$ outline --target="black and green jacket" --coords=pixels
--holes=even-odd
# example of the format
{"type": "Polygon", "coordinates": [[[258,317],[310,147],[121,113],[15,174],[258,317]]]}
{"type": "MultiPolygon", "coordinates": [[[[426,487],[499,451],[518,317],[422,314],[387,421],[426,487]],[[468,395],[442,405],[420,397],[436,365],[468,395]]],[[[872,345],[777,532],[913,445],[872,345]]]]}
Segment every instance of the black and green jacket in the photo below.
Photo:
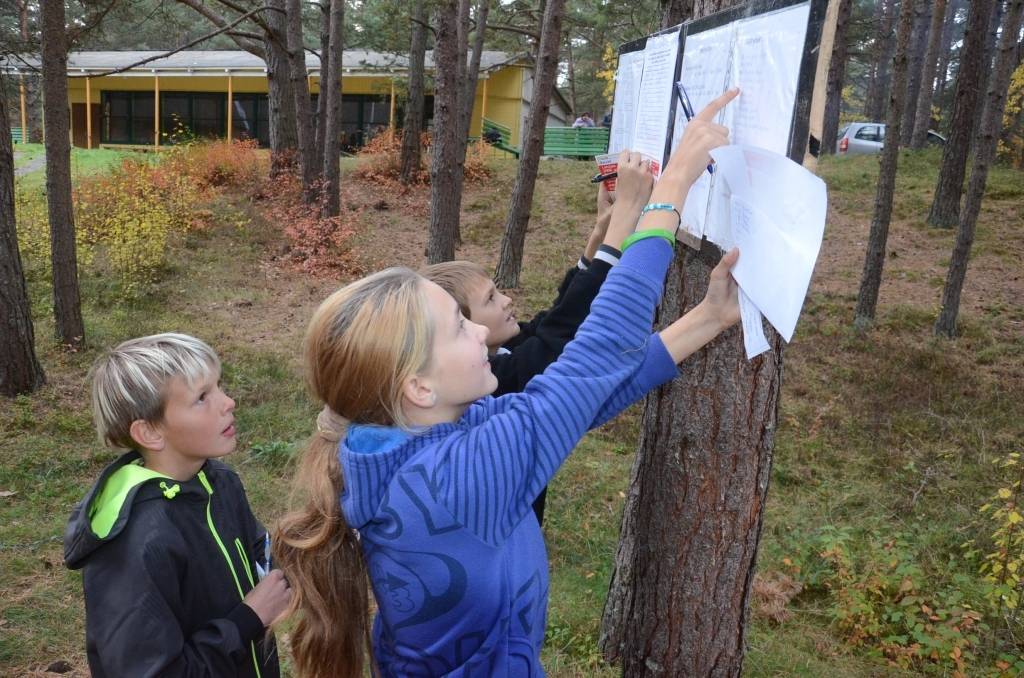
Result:
{"type": "Polygon", "coordinates": [[[256,613],[241,601],[258,580],[257,563],[264,568],[265,530],[253,516],[238,476],[224,464],[210,459],[191,481],[173,481],[143,467],[138,453],[129,452],[107,467],[83,501],[75,507],[64,534],[65,560],[69,569],[82,569],[86,609],[86,643],[89,666],[94,678],[158,676],[251,676],[274,678],[280,676],[276,651],[256,613]]]}

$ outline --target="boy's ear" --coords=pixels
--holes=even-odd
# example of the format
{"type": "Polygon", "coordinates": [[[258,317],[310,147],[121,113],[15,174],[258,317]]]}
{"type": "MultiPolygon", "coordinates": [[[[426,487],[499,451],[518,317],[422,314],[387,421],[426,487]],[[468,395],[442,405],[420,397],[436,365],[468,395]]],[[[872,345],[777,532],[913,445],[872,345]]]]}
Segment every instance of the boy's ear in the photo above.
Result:
{"type": "Polygon", "coordinates": [[[157,426],[147,421],[139,419],[132,422],[129,431],[131,437],[137,445],[144,449],[154,451],[159,451],[163,449],[165,444],[164,436],[157,426]]]}
{"type": "Polygon", "coordinates": [[[431,385],[430,380],[420,375],[412,375],[406,379],[402,386],[402,391],[403,399],[413,406],[423,409],[427,409],[434,406],[437,401],[437,396],[436,392],[431,385]]]}

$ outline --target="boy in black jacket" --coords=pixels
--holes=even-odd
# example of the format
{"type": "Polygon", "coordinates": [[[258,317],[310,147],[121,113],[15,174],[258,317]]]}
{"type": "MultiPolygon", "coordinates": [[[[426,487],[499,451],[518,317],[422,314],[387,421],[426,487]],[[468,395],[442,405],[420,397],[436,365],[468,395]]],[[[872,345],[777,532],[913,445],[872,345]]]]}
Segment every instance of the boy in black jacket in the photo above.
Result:
{"type": "MultiPolygon", "coordinates": [[[[619,211],[616,219],[612,221],[613,194],[606,191],[603,182],[599,188],[597,218],[583,255],[577,265],[567,270],[551,308],[539,313],[529,322],[517,322],[509,297],[499,291],[482,266],[468,261],[447,262],[426,267],[420,273],[447,291],[456,301],[465,317],[488,328],[488,345],[491,369],[499,382],[494,397],[522,391],[530,380],[557,359],[589,312],[591,304],[612,266],[618,262],[622,242],[634,229],[651,190],[653,182],[646,165],[629,167],[620,162],[617,192],[631,209],[619,211]]],[[[546,487],[532,504],[538,521],[542,526],[546,500],[546,487]]]]}
{"type": "Polygon", "coordinates": [[[280,672],[274,642],[266,637],[266,629],[285,609],[292,593],[279,570],[269,570],[267,533],[251,512],[239,477],[217,459],[235,450],[234,403],[220,388],[220,361],[210,347],[191,336],[164,334],[126,341],[99,359],[94,367],[92,389],[94,418],[100,438],[109,446],[132,449],[107,467],[83,501],[75,507],[65,533],[65,560],[70,569],[83,569],[88,663],[94,678],[109,676],[250,676],[276,678],[280,672]]]}

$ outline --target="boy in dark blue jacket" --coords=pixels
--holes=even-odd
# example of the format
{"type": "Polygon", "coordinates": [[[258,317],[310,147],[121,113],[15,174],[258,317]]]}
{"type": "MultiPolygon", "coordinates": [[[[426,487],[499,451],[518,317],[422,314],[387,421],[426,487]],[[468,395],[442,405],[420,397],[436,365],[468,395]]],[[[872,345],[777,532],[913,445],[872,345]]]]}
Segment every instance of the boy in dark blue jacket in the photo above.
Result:
{"type": "Polygon", "coordinates": [[[100,358],[94,367],[92,387],[94,418],[101,439],[112,447],[132,449],[108,466],[72,515],[65,532],[65,560],[70,569],[82,569],[86,609],[86,646],[92,676],[250,676],[272,678],[279,676],[278,658],[265,629],[285,610],[292,594],[279,570],[269,571],[267,533],[250,511],[239,477],[217,459],[235,450],[234,403],[220,388],[220,362],[211,348],[190,335],[164,334],[127,341],[100,358]]]}

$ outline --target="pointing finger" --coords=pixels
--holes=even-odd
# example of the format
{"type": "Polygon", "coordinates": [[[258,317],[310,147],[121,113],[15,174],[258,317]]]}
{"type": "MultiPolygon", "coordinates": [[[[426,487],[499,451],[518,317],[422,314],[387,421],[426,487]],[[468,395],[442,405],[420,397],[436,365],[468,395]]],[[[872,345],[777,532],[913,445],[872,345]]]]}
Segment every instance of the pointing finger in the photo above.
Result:
{"type": "Polygon", "coordinates": [[[734,87],[728,90],[710,103],[701,111],[694,118],[710,122],[719,112],[739,94],[740,90],[734,87]]]}

